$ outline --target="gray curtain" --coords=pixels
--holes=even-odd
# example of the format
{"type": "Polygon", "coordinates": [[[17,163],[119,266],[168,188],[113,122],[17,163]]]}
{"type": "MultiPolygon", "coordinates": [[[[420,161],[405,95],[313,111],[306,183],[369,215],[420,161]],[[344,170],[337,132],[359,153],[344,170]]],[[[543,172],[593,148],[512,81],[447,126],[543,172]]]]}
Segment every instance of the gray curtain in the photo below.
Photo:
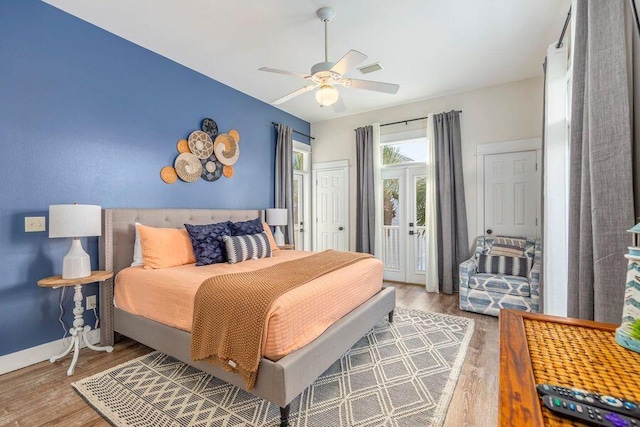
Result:
{"type": "Polygon", "coordinates": [[[464,262],[469,256],[469,248],[462,167],[460,122],[460,112],[453,111],[434,115],[434,143],[436,155],[436,183],[438,191],[437,207],[438,241],[438,270],[440,291],[449,294],[457,292],[459,285],[458,268],[460,263],[464,262]]]}
{"type": "Polygon", "coordinates": [[[282,124],[276,124],[277,136],[275,166],[275,208],[285,208],[288,210],[287,217],[287,225],[284,229],[285,243],[294,244],[293,221],[293,175],[292,156],[293,152],[292,131],[292,127],[282,124]]]}
{"type": "Polygon", "coordinates": [[[623,302],[627,261],[624,256],[631,237],[624,231],[634,225],[630,125],[625,35],[624,6],[622,0],[582,1],[577,2],[571,114],[569,229],[568,315],[574,317],[620,324],[623,302]]]}
{"type": "Polygon", "coordinates": [[[356,252],[360,252],[373,254],[375,246],[375,219],[374,174],[373,126],[364,126],[356,129],[356,156],[357,178],[356,223],[356,252]]]}

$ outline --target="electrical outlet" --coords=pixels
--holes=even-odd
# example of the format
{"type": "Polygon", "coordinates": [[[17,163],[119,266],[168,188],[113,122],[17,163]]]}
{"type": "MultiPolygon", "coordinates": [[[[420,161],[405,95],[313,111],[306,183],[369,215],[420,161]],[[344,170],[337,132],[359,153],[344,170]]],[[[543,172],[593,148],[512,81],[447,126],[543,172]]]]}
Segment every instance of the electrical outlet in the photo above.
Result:
{"type": "Polygon", "coordinates": [[[96,297],[96,295],[86,296],[86,310],[90,310],[96,308],[97,304],[96,297]]]}
{"type": "Polygon", "coordinates": [[[46,230],[45,221],[45,217],[25,217],[25,232],[42,232],[46,230]]]}

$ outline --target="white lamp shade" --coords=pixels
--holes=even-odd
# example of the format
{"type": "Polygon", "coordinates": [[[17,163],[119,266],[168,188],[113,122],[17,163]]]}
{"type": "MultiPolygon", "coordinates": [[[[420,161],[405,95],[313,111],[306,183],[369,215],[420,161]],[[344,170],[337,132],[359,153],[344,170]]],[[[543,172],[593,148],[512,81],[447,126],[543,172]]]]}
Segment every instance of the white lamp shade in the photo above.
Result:
{"type": "Polygon", "coordinates": [[[315,94],[316,100],[321,106],[329,106],[337,102],[339,97],[339,93],[337,89],[335,89],[332,85],[326,84],[328,85],[323,85],[317,90],[315,94]]]}
{"type": "Polygon", "coordinates": [[[280,208],[274,208],[270,209],[267,209],[267,224],[274,226],[287,225],[287,214],[288,210],[280,208]]]}
{"type": "Polygon", "coordinates": [[[75,237],[101,236],[101,206],[93,205],[66,204],[64,205],[49,205],[49,238],[75,237]]]}

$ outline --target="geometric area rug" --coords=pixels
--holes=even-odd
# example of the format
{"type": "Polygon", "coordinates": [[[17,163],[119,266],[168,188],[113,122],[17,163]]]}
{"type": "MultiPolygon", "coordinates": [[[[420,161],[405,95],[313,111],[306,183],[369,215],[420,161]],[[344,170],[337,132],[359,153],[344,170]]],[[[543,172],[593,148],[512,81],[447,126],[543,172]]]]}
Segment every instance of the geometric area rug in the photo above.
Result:
{"type": "MultiPolygon", "coordinates": [[[[474,320],[456,316],[396,308],[393,324],[383,319],[290,404],[290,425],[298,427],[377,426],[441,426],[445,418],[473,331],[474,320]]],[[[157,351],[71,384],[90,405],[114,426],[278,426],[280,417],[279,407],[157,351]]]]}

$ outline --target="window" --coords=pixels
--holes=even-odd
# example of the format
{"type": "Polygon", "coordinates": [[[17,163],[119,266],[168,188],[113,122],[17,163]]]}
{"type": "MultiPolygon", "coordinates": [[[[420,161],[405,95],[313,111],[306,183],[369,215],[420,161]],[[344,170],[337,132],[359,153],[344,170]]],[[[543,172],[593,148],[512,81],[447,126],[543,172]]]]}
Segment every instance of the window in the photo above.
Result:
{"type": "Polygon", "coordinates": [[[305,170],[304,157],[304,153],[300,151],[296,151],[294,148],[294,151],[292,159],[293,170],[299,172],[304,172],[305,170]]]}
{"type": "Polygon", "coordinates": [[[311,153],[309,145],[294,141],[292,160],[293,178],[293,203],[294,241],[296,250],[310,250],[311,246],[310,211],[310,185],[311,153]]]}
{"type": "Polygon", "coordinates": [[[420,163],[425,163],[427,159],[427,150],[426,137],[390,143],[381,143],[382,157],[382,165],[385,166],[401,164],[420,163]]]}

